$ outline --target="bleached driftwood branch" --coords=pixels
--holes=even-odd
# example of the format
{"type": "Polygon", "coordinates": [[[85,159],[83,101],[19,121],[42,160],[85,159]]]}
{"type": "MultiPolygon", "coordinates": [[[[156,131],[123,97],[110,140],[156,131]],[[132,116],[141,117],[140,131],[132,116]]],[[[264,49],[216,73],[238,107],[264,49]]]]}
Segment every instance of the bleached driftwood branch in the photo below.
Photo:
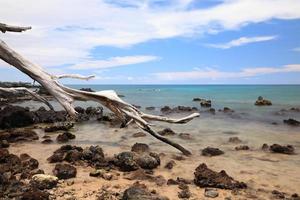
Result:
{"type": "Polygon", "coordinates": [[[13,50],[4,42],[0,39],[0,58],[9,64],[15,67],[39,83],[60,103],[70,116],[75,118],[77,113],[73,107],[73,103],[75,100],[86,101],[93,101],[98,102],[112,111],[125,125],[134,122],[140,126],[144,130],[156,138],[178,149],[185,155],[192,155],[189,151],[180,145],[166,138],[161,136],[154,131],[146,120],[161,121],[172,123],[185,123],[200,115],[199,113],[195,113],[180,119],[174,119],[166,117],[145,114],[132,105],[124,101],[118,96],[116,92],[112,90],[108,90],[96,92],[90,92],[73,89],[60,84],[57,80],[60,77],[77,78],[80,76],[72,75],[55,76],[48,73],[41,67],[30,62],[13,50]]]}
{"type": "Polygon", "coordinates": [[[8,32],[20,32],[25,31],[31,29],[31,27],[27,27],[13,26],[1,23],[0,24],[0,31],[4,33],[7,31],[8,32]]]}
{"type": "Polygon", "coordinates": [[[89,80],[95,77],[94,75],[86,76],[84,76],[76,74],[65,74],[61,75],[54,75],[53,78],[56,79],[72,78],[74,79],[89,80]]]}
{"type": "Polygon", "coordinates": [[[17,93],[21,91],[29,93],[31,95],[38,100],[46,104],[49,108],[49,109],[54,110],[53,106],[43,97],[32,91],[27,88],[23,87],[10,88],[6,88],[0,87],[0,91],[2,91],[10,93],[17,93]]]}

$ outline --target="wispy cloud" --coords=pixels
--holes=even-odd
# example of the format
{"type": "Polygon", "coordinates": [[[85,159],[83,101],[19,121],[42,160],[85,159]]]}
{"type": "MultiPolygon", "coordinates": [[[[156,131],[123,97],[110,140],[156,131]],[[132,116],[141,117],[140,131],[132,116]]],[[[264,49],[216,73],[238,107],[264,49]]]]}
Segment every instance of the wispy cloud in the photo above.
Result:
{"type": "Polygon", "coordinates": [[[237,39],[232,40],[226,43],[220,44],[208,44],[208,46],[215,48],[225,49],[229,49],[229,48],[241,46],[252,43],[255,43],[268,41],[276,39],[278,37],[275,35],[271,36],[266,36],[248,37],[241,37],[237,39]]]}
{"type": "Polygon", "coordinates": [[[102,69],[113,68],[123,66],[136,64],[149,62],[157,60],[161,59],[160,58],[155,56],[143,55],[139,55],[135,56],[131,56],[117,57],[112,57],[108,59],[104,60],[92,60],[79,63],[68,68],[73,69],[82,70],[95,69],[102,69]]]}
{"type": "MultiPolygon", "coordinates": [[[[98,46],[126,47],[156,39],[166,39],[176,37],[189,37],[198,36],[205,33],[209,34],[229,30],[235,30],[250,24],[264,22],[273,19],[278,19],[287,20],[300,18],[300,0],[225,0],[211,6],[203,8],[197,8],[189,9],[188,5],[196,1],[191,0],[155,1],[125,0],[80,0],[63,0],[63,4],[61,0],[42,1],[38,0],[2,0],[0,9],[1,17],[1,22],[19,25],[30,25],[34,28],[32,30],[18,35],[8,33],[0,36],[10,45],[30,59],[45,66],[54,66],[84,62],[90,60],[91,50],[98,46]],[[35,5],[30,7],[27,5],[35,5]]],[[[245,43],[244,39],[239,42],[245,43]]]]}
{"type": "Polygon", "coordinates": [[[209,80],[235,78],[242,78],[253,77],[261,75],[269,74],[282,73],[296,72],[300,72],[300,64],[293,64],[291,65],[287,65],[280,67],[272,67],[250,68],[246,68],[236,72],[230,72],[211,69],[199,70],[201,69],[191,71],[179,72],[167,72],[155,73],[154,75],[157,79],[165,81],[184,80],[198,80],[202,79],[209,80]]]}
{"type": "Polygon", "coordinates": [[[291,50],[294,50],[292,51],[300,52],[300,47],[298,47],[291,50]]]}

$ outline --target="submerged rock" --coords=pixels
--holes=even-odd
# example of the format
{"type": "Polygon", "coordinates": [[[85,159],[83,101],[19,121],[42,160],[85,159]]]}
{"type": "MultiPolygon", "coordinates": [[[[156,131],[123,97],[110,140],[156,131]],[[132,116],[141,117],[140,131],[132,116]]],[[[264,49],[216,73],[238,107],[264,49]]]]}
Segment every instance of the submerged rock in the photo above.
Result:
{"type": "Polygon", "coordinates": [[[177,163],[173,160],[172,160],[168,162],[167,162],[164,168],[169,169],[169,170],[173,169],[173,168],[176,164],[177,163]]]}
{"type": "Polygon", "coordinates": [[[192,134],[186,133],[180,133],[179,136],[181,139],[188,140],[192,140],[193,139],[191,135],[192,134]]]}
{"type": "Polygon", "coordinates": [[[291,145],[283,146],[278,144],[274,144],[270,146],[270,151],[274,153],[278,153],[287,154],[292,155],[290,154],[295,154],[295,150],[293,146],[291,145]]]}
{"type": "Polygon", "coordinates": [[[43,130],[45,130],[45,132],[50,132],[63,131],[67,131],[73,127],[74,125],[74,123],[69,123],[70,122],[66,123],[58,123],[54,125],[47,127],[43,130]]]}
{"type": "Polygon", "coordinates": [[[265,99],[261,96],[259,96],[255,103],[256,106],[268,106],[272,105],[272,102],[269,100],[265,99]]]}
{"type": "Polygon", "coordinates": [[[155,107],[151,106],[149,107],[144,108],[147,110],[155,110],[155,107]]]}
{"type": "Polygon", "coordinates": [[[210,169],[205,165],[207,164],[201,163],[196,169],[195,174],[194,172],[195,177],[194,182],[197,186],[202,187],[208,187],[226,189],[231,189],[229,190],[238,189],[243,189],[247,187],[245,183],[234,180],[232,177],[228,176],[226,172],[223,170],[219,172],[216,172],[210,169]]]}
{"type": "Polygon", "coordinates": [[[201,107],[211,107],[212,103],[211,100],[208,100],[202,99],[200,102],[201,107]]]}
{"type": "Polygon", "coordinates": [[[205,156],[216,156],[224,154],[225,153],[221,150],[217,148],[207,147],[206,148],[202,150],[202,155],[205,156]]]}
{"type": "Polygon", "coordinates": [[[138,153],[150,152],[149,151],[150,149],[148,145],[143,143],[136,143],[132,146],[131,151],[138,153]]]}
{"type": "Polygon", "coordinates": [[[169,128],[166,128],[161,131],[158,131],[158,135],[159,134],[163,136],[175,135],[176,134],[173,130],[169,128]]]}
{"type": "Polygon", "coordinates": [[[59,178],[60,179],[67,179],[76,177],[77,172],[76,168],[71,165],[67,164],[56,164],[54,169],[53,170],[53,174],[59,178]]]}
{"type": "Polygon", "coordinates": [[[284,123],[292,126],[300,126],[300,122],[294,119],[291,119],[291,118],[287,120],[283,120],[284,123]]]}
{"type": "Polygon", "coordinates": [[[135,133],[131,136],[136,138],[139,137],[145,137],[146,135],[146,133],[142,132],[137,132],[139,133],[135,133]]]}
{"type": "Polygon", "coordinates": [[[241,145],[236,147],[235,146],[235,150],[239,151],[240,150],[249,150],[250,149],[249,146],[245,145],[241,145]]]}
{"type": "Polygon", "coordinates": [[[237,137],[230,137],[228,140],[229,143],[240,143],[243,141],[241,140],[237,137]]]}

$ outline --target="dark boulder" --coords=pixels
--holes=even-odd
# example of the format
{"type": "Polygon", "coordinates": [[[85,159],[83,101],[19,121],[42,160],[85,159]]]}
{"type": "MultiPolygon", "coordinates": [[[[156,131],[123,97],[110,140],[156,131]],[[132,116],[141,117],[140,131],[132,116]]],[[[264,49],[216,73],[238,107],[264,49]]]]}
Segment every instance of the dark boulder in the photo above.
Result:
{"type": "Polygon", "coordinates": [[[147,110],[155,110],[155,107],[151,106],[149,107],[144,108],[147,110]]]}
{"type": "Polygon", "coordinates": [[[84,114],[85,113],[85,109],[79,106],[78,106],[74,108],[76,112],[80,114],[84,114]]]}
{"type": "Polygon", "coordinates": [[[65,143],[69,141],[69,139],[67,135],[65,134],[60,134],[56,137],[56,141],[59,143],[65,143]]]}
{"type": "Polygon", "coordinates": [[[7,129],[12,128],[29,126],[35,123],[37,120],[34,114],[27,109],[17,106],[9,106],[11,105],[7,106],[1,110],[0,111],[0,129],[7,129]]]}
{"type": "Polygon", "coordinates": [[[96,92],[90,88],[81,88],[80,90],[82,91],[89,92],[96,92]]]}
{"type": "Polygon", "coordinates": [[[224,154],[225,153],[221,150],[217,148],[207,147],[202,150],[202,155],[205,156],[216,156],[224,154]]]}
{"type": "Polygon", "coordinates": [[[165,106],[161,108],[161,112],[164,113],[168,113],[172,111],[172,110],[169,106],[165,106]]]}
{"type": "Polygon", "coordinates": [[[216,172],[210,169],[205,165],[207,164],[201,163],[196,169],[195,174],[194,172],[195,177],[194,182],[197,186],[202,187],[208,187],[226,189],[231,189],[229,190],[238,189],[243,189],[248,187],[245,183],[234,180],[232,177],[228,176],[226,172],[223,170],[219,172],[216,172]]]}
{"type": "Polygon", "coordinates": [[[53,174],[59,178],[60,179],[67,179],[76,177],[77,172],[76,168],[71,165],[67,164],[56,164],[54,169],[53,170],[53,174]]]}
{"type": "Polygon", "coordinates": [[[149,153],[151,154],[143,154],[139,156],[136,160],[137,163],[141,168],[146,169],[153,169],[159,166],[160,164],[160,159],[158,155],[154,153],[149,153]]]}
{"type": "Polygon", "coordinates": [[[211,100],[208,100],[202,99],[200,102],[201,107],[211,107],[212,103],[211,100]]]}
{"type": "Polygon", "coordinates": [[[124,191],[123,195],[122,200],[169,200],[167,199],[169,198],[160,196],[157,194],[151,193],[147,188],[145,185],[139,184],[138,183],[133,185],[124,191]]]}
{"type": "Polygon", "coordinates": [[[270,151],[274,153],[278,153],[287,154],[292,155],[290,154],[295,154],[295,150],[293,146],[292,145],[282,146],[284,145],[274,144],[270,146],[270,151]]]}
{"type": "Polygon", "coordinates": [[[265,99],[261,96],[259,96],[255,103],[256,106],[268,106],[272,105],[272,102],[269,100],[265,99]]]}
{"type": "Polygon", "coordinates": [[[292,118],[285,120],[283,120],[284,123],[292,126],[300,126],[300,122],[294,119],[290,119],[292,118]]]}
{"type": "Polygon", "coordinates": [[[44,139],[42,142],[42,144],[49,144],[53,143],[53,140],[51,139],[44,139]]]}
{"type": "Polygon", "coordinates": [[[40,189],[31,188],[30,190],[25,192],[21,194],[20,200],[47,200],[49,199],[49,195],[50,195],[47,191],[39,190],[40,189]]]}
{"type": "Polygon", "coordinates": [[[115,165],[119,167],[121,171],[133,171],[138,169],[139,168],[138,165],[135,160],[135,154],[131,152],[122,152],[115,156],[115,162],[114,160],[115,165]]]}

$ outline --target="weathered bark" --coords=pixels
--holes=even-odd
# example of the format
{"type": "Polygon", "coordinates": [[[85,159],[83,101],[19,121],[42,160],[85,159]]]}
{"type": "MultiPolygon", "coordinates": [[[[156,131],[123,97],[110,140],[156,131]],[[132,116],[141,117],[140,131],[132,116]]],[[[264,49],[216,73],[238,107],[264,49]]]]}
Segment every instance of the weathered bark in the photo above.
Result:
{"type": "MultiPolygon", "coordinates": [[[[77,112],[75,110],[72,103],[76,100],[85,101],[90,101],[90,100],[98,102],[106,107],[116,114],[117,117],[124,122],[125,126],[133,122],[137,123],[141,128],[156,138],[174,147],[179,150],[185,155],[192,155],[189,151],[180,145],[165,138],[159,135],[151,128],[149,123],[145,120],[162,121],[172,123],[185,123],[200,115],[198,113],[194,113],[186,117],[180,119],[176,119],[146,114],[140,111],[132,105],[119,98],[115,91],[109,90],[94,92],[89,92],[73,89],[60,84],[56,79],[65,78],[76,78],[88,80],[93,76],[85,77],[78,75],[67,75],[69,74],[58,76],[52,75],[48,73],[41,67],[30,62],[6,45],[7,44],[0,39],[0,58],[9,64],[15,67],[39,83],[61,104],[71,117],[76,117],[77,112]]],[[[6,31],[10,31],[7,28],[6,31]]]]}

